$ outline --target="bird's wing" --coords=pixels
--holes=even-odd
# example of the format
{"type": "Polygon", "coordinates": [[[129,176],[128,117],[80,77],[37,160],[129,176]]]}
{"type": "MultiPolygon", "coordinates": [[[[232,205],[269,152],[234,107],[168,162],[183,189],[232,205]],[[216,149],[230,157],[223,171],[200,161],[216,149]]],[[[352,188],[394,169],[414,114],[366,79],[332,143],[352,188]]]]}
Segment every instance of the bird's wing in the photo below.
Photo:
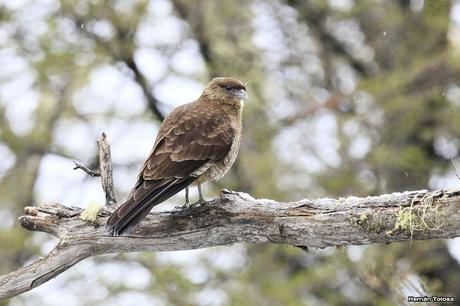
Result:
{"type": "Polygon", "coordinates": [[[195,103],[191,103],[177,109],[165,120],[161,127],[154,147],[149,157],[144,164],[139,177],[148,180],[165,179],[174,177],[179,178],[187,177],[192,172],[204,164],[209,161],[217,161],[223,159],[229,152],[235,136],[235,131],[227,114],[212,107],[200,107],[200,105],[195,103]]]}
{"type": "Polygon", "coordinates": [[[176,109],[166,118],[161,127],[154,146],[139,175],[138,181],[125,202],[112,214],[107,223],[109,232],[117,235],[136,225],[152,208],[191,184],[197,177],[193,176],[193,172],[208,163],[222,160],[229,152],[235,136],[235,131],[227,114],[216,110],[212,106],[206,107],[195,102],[183,106],[176,109]]]}

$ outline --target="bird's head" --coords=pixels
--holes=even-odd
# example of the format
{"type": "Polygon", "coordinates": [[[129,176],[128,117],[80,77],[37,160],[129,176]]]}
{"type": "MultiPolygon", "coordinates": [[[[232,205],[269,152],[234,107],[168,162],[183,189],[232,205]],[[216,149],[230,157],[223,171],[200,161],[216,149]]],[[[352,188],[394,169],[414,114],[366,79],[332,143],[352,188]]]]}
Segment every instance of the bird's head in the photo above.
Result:
{"type": "Polygon", "coordinates": [[[223,103],[228,103],[232,104],[236,102],[240,102],[242,100],[246,100],[248,97],[244,83],[237,79],[232,77],[216,77],[211,80],[206,86],[204,90],[203,94],[214,100],[214,99],[222,102],[223,103]]]}

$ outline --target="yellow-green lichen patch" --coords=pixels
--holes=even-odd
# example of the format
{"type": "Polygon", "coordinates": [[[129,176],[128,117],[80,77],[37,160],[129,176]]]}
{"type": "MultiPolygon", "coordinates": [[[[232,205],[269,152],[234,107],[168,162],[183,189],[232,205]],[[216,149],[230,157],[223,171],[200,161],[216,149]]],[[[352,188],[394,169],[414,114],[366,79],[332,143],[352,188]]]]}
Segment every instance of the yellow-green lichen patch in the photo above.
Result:
{"type": "Polygon", "coordinates": [[[414,234],[418,234],[438,230],[445,224],[445,213],[439,210],[439,205],[434,204],[434,198],[431,193],[427,193],[419,201],[414,198],[410,206],[401,208],[398,210],[395,216],[395,224],[393,229],[387,232],[388,235],[393,235],[399,233],[404,233],[408,235],[412,238],[414,234]]]}
{"type": "Polygon", "coordinates": [[[380,218],[378,218],[374,215],[370,213],[361,213],[361,214],[357,216],[350,219],[350,223],[355,226],[357,226],[363,230],[364,231],[370,233],[376,233],[376,234],[380,233],[385,230],[385,222],[380,218]]]}
{"type": "Polygon", "coordinates": [[[97,217],[98,214],[101,208],[101,205],[97,203],[91,203],[87,205],[80,215],[80,219],[94,223],[96,221],[97,217]]]}

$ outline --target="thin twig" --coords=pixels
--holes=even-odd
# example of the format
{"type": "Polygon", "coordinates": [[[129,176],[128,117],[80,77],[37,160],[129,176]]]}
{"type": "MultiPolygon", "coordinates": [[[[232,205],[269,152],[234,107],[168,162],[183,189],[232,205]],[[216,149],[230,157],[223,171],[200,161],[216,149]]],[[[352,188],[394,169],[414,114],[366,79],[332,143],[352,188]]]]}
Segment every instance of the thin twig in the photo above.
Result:
{"type": "Polygon", "coordinates": [[[457,171],[455,166],[453,157],[451,157],[451,163],[454,173],[459,180],[460,180],[460,176],[457,171]]]}
{"type": "Polygon", "coordinates": [[[101,173],[99,171],[93,170],[81,163],[75,160],[73,160],[73,161],[75,165],[74,170],[80,169],[87,173],[89,175],[93,177],[100,177],[101,175],[101,173]]]}

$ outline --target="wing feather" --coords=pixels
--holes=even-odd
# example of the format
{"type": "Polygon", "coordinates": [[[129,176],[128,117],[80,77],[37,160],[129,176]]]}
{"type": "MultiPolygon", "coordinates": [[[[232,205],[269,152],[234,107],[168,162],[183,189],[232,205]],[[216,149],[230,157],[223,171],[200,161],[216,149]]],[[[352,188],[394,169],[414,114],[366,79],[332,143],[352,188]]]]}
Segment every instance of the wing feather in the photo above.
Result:
{"type": "Polygon", "coordinates": [[[218,161],[223,159],[229,152],[233,142],[236,133],[227,114],[210,105],[205,109],[195,101],[178,108],[165,120],[161,127],[154,147],[143,167],[139,176],[146,180],[153,180],[161,178],[181,178],[186,177],[195,170],[209,161],[218,161]]]}

